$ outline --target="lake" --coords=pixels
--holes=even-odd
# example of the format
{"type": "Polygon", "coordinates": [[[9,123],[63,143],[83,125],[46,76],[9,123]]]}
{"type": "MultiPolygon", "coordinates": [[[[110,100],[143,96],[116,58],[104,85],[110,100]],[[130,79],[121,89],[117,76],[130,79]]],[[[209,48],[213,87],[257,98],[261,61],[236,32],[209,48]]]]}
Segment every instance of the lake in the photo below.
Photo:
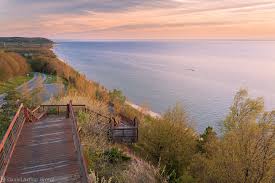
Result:
{"type": "Polygon", "coordinates": [[[136,104],[149,106],[151,110],[159,113],[163,113],[170,106],[180,103],[184,106],[191,120],[196,123],[196,128],[200,133],[208,126],[213,126],[217,131],[219,128],[219,124],[228,112],[231,104],[236,93],[240,88],[244,88],[248,89],[250,95],[254,97],[264,97],[266,105],[266,111],[275,108],[275,41],[201,40],[186,40],[184,41],[103,41],[81,42],[71,42],[67,41],[59,42],[55,45],[54,50],[57,55],[90,79],[100,83],[109,89],[118,88],[122,90],[129,100],[136,104]]]}

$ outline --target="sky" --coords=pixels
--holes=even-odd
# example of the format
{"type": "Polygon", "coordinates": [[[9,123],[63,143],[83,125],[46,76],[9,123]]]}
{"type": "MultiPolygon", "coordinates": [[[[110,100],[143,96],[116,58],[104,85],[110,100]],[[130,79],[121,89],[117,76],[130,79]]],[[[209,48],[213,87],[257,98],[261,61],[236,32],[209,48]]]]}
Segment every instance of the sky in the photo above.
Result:
{"type": "Polygon", "coordinates": [[[105,39],[275,39],[275,0],[0,0],[0,36],[14,36],[45,37],[53,39],[77,39],[82,40],[105,39]]]}

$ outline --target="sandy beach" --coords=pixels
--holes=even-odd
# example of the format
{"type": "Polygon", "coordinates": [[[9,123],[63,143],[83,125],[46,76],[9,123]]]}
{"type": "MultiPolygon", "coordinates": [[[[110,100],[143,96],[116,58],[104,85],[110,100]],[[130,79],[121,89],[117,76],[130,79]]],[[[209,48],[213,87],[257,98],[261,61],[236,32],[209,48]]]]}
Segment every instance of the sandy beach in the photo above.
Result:
{"type": "Polygon", "coordinates": [[[135,109],[145,114],[146,115],[148,115],[154,118],[161,118],[161,115],[157,113],[150,110],[146,110],[144,109],[140,106],[128,101],[124,102],[128,105],[129,105],[135,109]]]}

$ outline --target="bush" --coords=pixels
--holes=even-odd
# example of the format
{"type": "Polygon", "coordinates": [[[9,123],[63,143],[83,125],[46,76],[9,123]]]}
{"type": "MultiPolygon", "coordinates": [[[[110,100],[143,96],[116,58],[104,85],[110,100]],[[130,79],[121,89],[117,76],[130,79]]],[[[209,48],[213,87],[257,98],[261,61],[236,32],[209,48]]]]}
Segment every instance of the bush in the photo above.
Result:
{"type": "MultiPolygon", "coordinates": [[[[188,167],[194,154],[195,154],[197,139],[196,135],[193,129],[189,128],[187,119],[181,115],[185,112],[179,113],[175,113],[172,111],[178,111],[178,109],[173,109],[164,114],[164,119],[152,119],[149,121],[143,121],[140,125],[140,139],[138,143],[135,147],[142,157],[147,158],[155,165],[159,164],[163,167],[165,167],[165,173],[170,178],[170,182],[174,182],[179,181],[187,175],[188,167]],[[178,119],[175,121],[173,120],[178,119]]],[[[176,106],[175,108],[180,107],[176,106]]]]}
{"type": "Polygon", "coordinates": [[[233,182],[257,182],[268,183],[274,181],[275,174],[274,170],[275,162],[274,158],[275,136],[275,111],[269,112],[264,112],[264,104],[262,98],[253,99],[249,98],[247,93],[244,89],[237,93],[229,114],[225,119],[223,127],[224,130],[221,138],[216,138],[212,135],[208,135],[203,147],[203,151],[195,156],[191,167],[192,173],[199,182],[217,182],[222,183],[233,182]]]}
{"type": "Polygon", "coordinates": [[[7,102],[1,107],[0,118],[0,140],[1,140],[9,126],[12,119],[16,113],[21,103],[24,103],[25,106],[29,107],[30,102],[29,99],[22,97],[17,91],[13,90],[7,92],[7,95],[4,100],[7,102]]]}
{"type": "Polygon", "coordinates": [[[27,74],[30,70],[30,68],[26,61],[23,57],[18,54],[10,52],[0,52],[0,81],[5,81],[15,76],[23,75],[27,74]]]}
{"type": "Polygon", "coordinates": [[[111,102],[115,103],[124,104],[126,100],[126,98],[123,94],[121,90],[117,89],[113,89],[115,90],[109,92],[111,102]]]}
{"type": "Polygon", "coordinates": [[[110,149],[106,150],[103,154],[106,158],[108,161],[108,162],[113,164],[125,161],[129,161],[131,158],[124,154],[123,153],[122,151],[117,148],[113,147],[110,149]]]}
{"type": "Polygon", "coordinates": [[[146,162],[146,161],[135,158],[131,163],[128,168],[128,169],[122,172],[122,177],[120,182],[129,183],[129,182],[134,183],[167,183],[163,170],[158,167],[154,167],[154,166],[146,162]]]}

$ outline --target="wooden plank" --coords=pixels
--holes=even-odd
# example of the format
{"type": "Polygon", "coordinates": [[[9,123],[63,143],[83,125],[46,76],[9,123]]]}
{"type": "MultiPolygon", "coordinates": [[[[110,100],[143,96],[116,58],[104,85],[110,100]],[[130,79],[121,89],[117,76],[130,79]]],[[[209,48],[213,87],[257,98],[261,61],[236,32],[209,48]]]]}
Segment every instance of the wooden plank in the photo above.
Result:
{"type": "Polygon", "coordinates": [[[82,146],[80,140],[80,138],[78,132],[77,121],[75,117],[73,107],[72,102],[71,100],[68,106],[69,106],[69,111],[70,115],[69,116],[72,121],[72,128],[73,138],[77,155],[80,169],[81,181],[83,183],[87,183],[89,182],[87,166],[86,167],[86,162],[84,160],[84,154],[82,150],[82,146]]]}
{"type": "MultiPolygon", "coordinates": [[[[26,123],[23,128],[13,154],[5,176],[11,178],[27,178],[31,177],[35,179],[46,178],[52,179],[53,181],[60,182],[64,181],[57,181],[67,179],[63,182],[81,182],[80,179],[78,160],[74,144],[72,130],[72,121],[63,117],[50,116],[35,123],[26,123]]],[[[16,182],[14,181],[6,181],[9,182],[16,182]]]]}

